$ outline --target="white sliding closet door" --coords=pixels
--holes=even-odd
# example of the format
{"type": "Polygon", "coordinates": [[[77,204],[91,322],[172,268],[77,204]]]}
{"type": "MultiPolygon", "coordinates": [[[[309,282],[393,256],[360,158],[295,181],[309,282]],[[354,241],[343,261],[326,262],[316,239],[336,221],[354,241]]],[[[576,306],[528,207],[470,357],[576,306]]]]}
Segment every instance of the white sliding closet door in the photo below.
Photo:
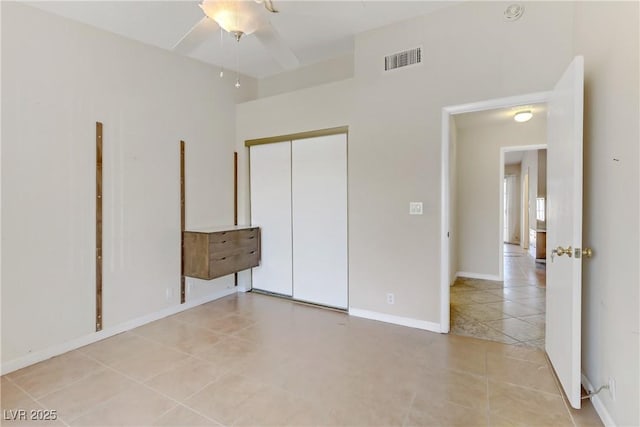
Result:
{"type": "MultiPolygon", "coordinates": [[[[296,299],[339,308],[347,308],[348,301],[347,252],[347,159],[346,134],[340,134],[292,141],[292,171],[293,265],[293,297],[296,299]]],[[[269,249],[265,248],[263,254],[269,249]]]]}
{"type": "Polygon", "coordinates": [[[292,296],[292,237],[291,208],[291,141],[270,144],[250,146],[251,223],[261,228],[261,265],[253,269],[252,278],[252,288],[292,296]]]}

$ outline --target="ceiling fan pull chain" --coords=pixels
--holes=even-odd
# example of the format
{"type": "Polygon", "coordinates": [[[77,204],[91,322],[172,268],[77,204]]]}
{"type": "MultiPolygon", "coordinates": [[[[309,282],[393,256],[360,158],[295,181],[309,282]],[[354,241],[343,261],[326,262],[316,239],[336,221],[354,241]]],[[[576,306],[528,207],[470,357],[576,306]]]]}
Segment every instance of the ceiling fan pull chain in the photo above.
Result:
{"type": "Polygon", "coordinates": [[[236,61],[237,79],[235,85],[236,88],[240,88],[241,84],[240,83],[240,74],[239,69],[240,65],[239,54],[239,46],[240,38],[238,35],[237,39],[236,48],[236,61]]]}
{"type": "MultiPolygon", "coordinates": [[[[220,29],[220,43],[221,51],[223,51],[223,47],[224,43],[223,38],[224,40],[224,31],[221,26],[220,29]]],[[[222,64],[221,66],[219,75],[221,79],[222,78],[224,77],[224,67],[222,64]]],[[[221,65],[223,62],[224,61],[221,61],[221,65]]]]}

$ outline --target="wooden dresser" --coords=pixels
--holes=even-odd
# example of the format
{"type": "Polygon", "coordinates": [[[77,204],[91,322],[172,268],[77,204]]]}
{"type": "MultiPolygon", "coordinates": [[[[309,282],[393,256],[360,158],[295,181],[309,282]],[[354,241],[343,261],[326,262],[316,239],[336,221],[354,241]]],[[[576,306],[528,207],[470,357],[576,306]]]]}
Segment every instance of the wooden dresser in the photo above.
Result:
{"type": "Polygon", "coordinates": [[[258,266],[260,261],[260,231],[259,227],[237,226],[215,227],[207,229],[189,230],[184,230],[184,275],[191,277],[208,280],[235,273],[239,271],[258,266]]]}
{"type": "Polygon", "coordinates": [[[529,250],[531,254],[537,262],[546,262],[546,230],[542,229],[530,229],[530,243],[529,250]]]}

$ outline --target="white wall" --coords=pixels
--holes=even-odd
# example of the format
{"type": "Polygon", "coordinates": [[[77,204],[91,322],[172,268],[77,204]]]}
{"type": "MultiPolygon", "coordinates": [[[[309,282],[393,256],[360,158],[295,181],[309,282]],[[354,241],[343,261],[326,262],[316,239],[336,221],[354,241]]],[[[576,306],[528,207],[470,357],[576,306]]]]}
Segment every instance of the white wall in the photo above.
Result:
{"type": "MultiPolygon", "coordinates": [[[[537,228],[536,211],[536,200],[538,192],[538,150],[532,150],[525,152],[521,166],[523,176],[526,170],[529,174],[529,194],[527,195],[528,199],[529,217],[529,228],[537,228]]],[[[528,236],[529,230],[525,230],[528,236]]],[[[546,136],[545,141],[546,143],[546,136]]]]}
{"type": "Polygon", "coordinates": [[[515,206],[514,215],[515,226],[516,232],[514,236],[514,241],[509,243],[515,243],[520,244],[521,240],[521,230],[522,216],[521,212],[522,208],[521,189],[521,184],[522,180],[521,175],[521,167],[519,163],[518,164],[504,165],[504,177],[511,175],[515,177],[515,190],[512,196],[516,201],[514,205],[515,206]]]}
{"type": "MultiPolygon", "coordinates": [[[[236,91],[231,80],[221,81],[214,68],[13,2],[2,2],[2,264],[2,365],[92,333],[95,329],[95,121],[104,122],[104,273],[103,294],[104,326],[105,330],[179,304],[180,249],[179,164],[179,139],[187,141],[187,226],[227,224],[233,221],[233,157],[235,133],[235,102],[257,93],[255,81],[245,77],[242,92],[236,91]]],[[[188,301],[213,295],[233,286],[233,276],[210,283],[194,282],[188,301]]]]}
{"type": "Polygon", "coordinates": [[[550,89],[571,59],[572,4],[526,2],[526,18],[511,24],[503,20],[504,3],[470,2],[438,11],[432,14],[356,36],[355,63],[356,104],[351,134],[350,171],[352,195],[349,214],[359,219],[351,222],[350,273],[352,291],[352,304],[368,310],[436,322],[440,320],[440,141],[441,107],[550,89]],[[382,72],[383,56],[417,46],[423,46],[425,62],[420,65],[389,73],[382,72]],[[426,213],[422,216],[408,216],[408,201],[424,201],[426,213]],[[386,304],[384,296],[389,291],[395,291],[395,306],[386,304]]]}
{"type": "MultiPolygon", "coordinates": [[[[526,3],[527,19],[509,24],[503,20],[504,3],[473,2],[443,9],[432,14],[361,34],[355,38],[354,79],[251,102],[238,107],[238,140],[344,125],[349,125],[349,271],[350,307],[386,315],[419,320],[438,327],[440,316],[440,123],[443,106],[551,89],[572,57],[572,5],[568,3],[526,3]],[[416,46],[423,46],[425,63],[390,73],[382,73],[383,56],[416,46]],[[424,201],[424,216],[408,216],[409,201],[424,201]],[[395,305],[386,304],[387,292],[395,293],[395,305]]],[[[242,197],[247,205],[247,193],[242,197]]]]}
{"type": "Polygon", "coordinates": [[[450,285],[454,284],[456,278],[458,262],[457,230],[455,226],[457,220],[458,210],[457,199],[456,195],[458,190],[457,177],[458,172],[457,167],[457,141],[458,139],[454,116],[449,116],[449,134],[450,139],[449,144],[449,216],[448,220],[449,228],[449,279],[450,285]]]}
{"type": "Polygon", "coordinates": [[[639,21],[640,10],[638,2],[581,2],[576,5],[575,28],[575,52],[585,56],[584,202],[583,242],[594,249],[594,258],[583,261],[583,372],[594,386],[606,384],[611,376],[616,382],[615,400],[605,391],[598,395],[595,407],[603,407],[617,426],[640,426],[640,330],[640,282],[639,261],[640,257],[639,206],[639,120],[640,116],[639,21]]]}
{"type": "MultiPolygon", "coordinates": [[[[500,170],[504,167],[500,162],[500,150],[504,147],[546,144],[546,117],[537,115],[528,122],[520,123],[511,120],[503,124],[458,128],[457,150],[458,190],[456,196],[458,211],[456,224],[458,255],[457,271],[473,275],[488,276],[496,281],[500,275],[500,248],[503,243],[503,232],[500,226],[500,202],[503,187],[500,181],[500,170]]],[[[533,151],[537,159],[537,151],[533,151]]]]}
{"type": "Polygon", "coordinates": [[[301,67],[297,69],[280,73],[276,75],[267,77],[259,80],[258,85],[259,97],[262,98],[276,95],[343,80],[353,77],[353,55],[349,54],[301,67]]]}
{"type": "MultiPolygon", "coordinates": [[[[537,228],[542,229],[546,229],[546,225],[547,187],[547,153],[546,149],[538,150],[537,171],[537,187],[536,198],[545,198],[545,221],[540,221],[536,219],[537,228]]],[[[536,215],[537,213],[537,204],[536,206],[536,215]]]]}

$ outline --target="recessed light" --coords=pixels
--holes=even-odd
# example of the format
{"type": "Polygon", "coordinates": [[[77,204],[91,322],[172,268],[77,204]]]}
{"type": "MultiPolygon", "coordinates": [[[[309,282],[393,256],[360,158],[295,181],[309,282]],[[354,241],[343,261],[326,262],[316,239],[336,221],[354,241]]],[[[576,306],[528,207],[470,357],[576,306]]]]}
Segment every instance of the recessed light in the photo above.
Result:
{"type": "Polygon", "coordinates": [[[514,120],[518,122],[525,122],[531,119],[533,115],[531,111],[529,110],[523,110],[525,111],[520,111],[515,114],[514,116],[514,120]]]}

